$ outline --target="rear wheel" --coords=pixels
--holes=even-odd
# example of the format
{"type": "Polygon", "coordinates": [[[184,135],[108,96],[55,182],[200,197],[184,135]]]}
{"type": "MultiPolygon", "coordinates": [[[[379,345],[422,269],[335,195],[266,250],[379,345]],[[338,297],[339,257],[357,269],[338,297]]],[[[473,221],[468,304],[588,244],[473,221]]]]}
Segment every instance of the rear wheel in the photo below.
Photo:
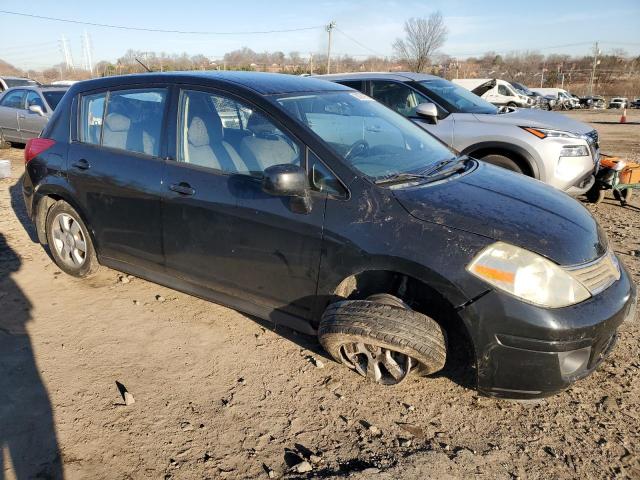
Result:
{"type": "Polygon", "coordinates": [[[330,305],[323,314],[318,333],[321,344],[334,359],[372,381],[384,385],[395,385],[403,381],[412,372],[430,374],[442,369],[446,359],[446,342],[444,332],[436,321],[420,313],[412,310],[400,299],[391,295],[380,294],[371,296],[366,300],[343,301],[330,305]]]}
{"type": "Polygon", "coordinates": [[[510,102],[506,104],[508,105],[506,106],[511,107],[517,107],[517,104],[514,102],[510,102]]]}
{"type": "Polygon", "coordinates": [[[96,272],[99,266],[91,238],[85,225],[77,212],[67,203],[63,201],[58,201],[52,206],[47,215],[46,222],[46,235],[50,250],[54,260],[58,267],[66,273],[80,278],[89,276],[96,272]]]}
{"type": "Polygon", "coordinates": [[[490,154],[483,157],[482,156],[482,160],[493,165],[498,166],[517,173],[523,173],[523,171],[519,165],[514,161],[508,157],[503,155],[495,154],[490,154]]]}

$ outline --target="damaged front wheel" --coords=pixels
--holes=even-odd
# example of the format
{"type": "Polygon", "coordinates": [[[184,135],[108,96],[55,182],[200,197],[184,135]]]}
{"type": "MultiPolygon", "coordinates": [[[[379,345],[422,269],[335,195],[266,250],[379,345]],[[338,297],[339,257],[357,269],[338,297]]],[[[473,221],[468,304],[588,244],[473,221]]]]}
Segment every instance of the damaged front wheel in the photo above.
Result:
{"type": "Polygon", "coordinates": [[[330,305],[323,314],[318,332],[319,340],[323,346],[334,359],[372,381],[384,385],[395,385],[405,380],[412,371],[425,375],[439,371],[443,368],[446,360],[446,342],[444,333],[439,324],[429,317],[411,309],[399,299],[390,295],[375,295],[365,300],[342,301],[330,305]]]}

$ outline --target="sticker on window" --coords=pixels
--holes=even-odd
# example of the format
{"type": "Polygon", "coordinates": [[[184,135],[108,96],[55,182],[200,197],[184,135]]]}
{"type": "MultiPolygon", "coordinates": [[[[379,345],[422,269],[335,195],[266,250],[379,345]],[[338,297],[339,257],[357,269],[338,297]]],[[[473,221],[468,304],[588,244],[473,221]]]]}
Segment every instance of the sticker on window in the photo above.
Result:
{"type": "Polygon", "coordinates": [[[360,100],[365,101],[374,101],[374,99],[360,92],[350,92],[349,94],[354,97],[360,100]]]}

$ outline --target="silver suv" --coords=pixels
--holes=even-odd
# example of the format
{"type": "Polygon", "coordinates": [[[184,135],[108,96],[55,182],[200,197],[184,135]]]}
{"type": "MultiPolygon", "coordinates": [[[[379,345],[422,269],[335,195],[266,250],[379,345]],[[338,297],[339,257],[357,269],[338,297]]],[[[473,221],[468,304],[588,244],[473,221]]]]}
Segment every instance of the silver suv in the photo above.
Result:
{"type": "Polygon", "coordinates": [[[437,76],[415,73],[355,73],[324,75],[320,78],[340,83],[355,89],[375,99],[415,122],[457,151],[505,168],[533,177],[575,196],[585,193],[592,186],[599,159],[598,133],[588,125],[571,119],[561,114],[533,109],[498,108],[465,89],[437,76]]]}

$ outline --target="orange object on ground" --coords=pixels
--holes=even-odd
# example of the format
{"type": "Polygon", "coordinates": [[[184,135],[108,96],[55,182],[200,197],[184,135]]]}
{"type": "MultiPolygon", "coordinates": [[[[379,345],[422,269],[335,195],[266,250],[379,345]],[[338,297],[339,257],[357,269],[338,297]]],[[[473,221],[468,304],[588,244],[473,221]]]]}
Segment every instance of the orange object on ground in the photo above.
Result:
{"type": "Polygon", "coordinates": [[[625,109],[624,107],[622,116],[620,118],[620,122],[618,123],[626,123],[626,107],[625,109]]]}

